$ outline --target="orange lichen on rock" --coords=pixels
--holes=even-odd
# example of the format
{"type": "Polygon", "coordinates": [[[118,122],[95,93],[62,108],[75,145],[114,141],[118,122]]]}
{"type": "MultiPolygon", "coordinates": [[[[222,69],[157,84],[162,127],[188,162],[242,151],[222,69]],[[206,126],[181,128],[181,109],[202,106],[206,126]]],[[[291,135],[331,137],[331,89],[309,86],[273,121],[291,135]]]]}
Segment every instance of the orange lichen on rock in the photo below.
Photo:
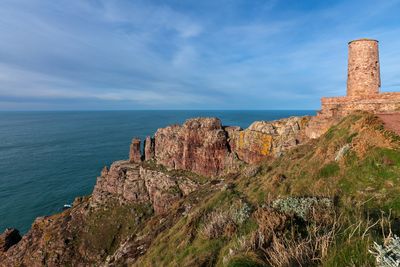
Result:
{"type": "Polygon", "coordinates": [[[232,129],[227,130],[228,134],[231,151],[237,154],[238,158],[248,163],[256,163],[268,156],[278,156],[286,150],[299,144],[304,138],[304,129],[311,117],[291,117],[291,118],[273,121],[257,121],[252,124],[246,130],[232,129]]]}

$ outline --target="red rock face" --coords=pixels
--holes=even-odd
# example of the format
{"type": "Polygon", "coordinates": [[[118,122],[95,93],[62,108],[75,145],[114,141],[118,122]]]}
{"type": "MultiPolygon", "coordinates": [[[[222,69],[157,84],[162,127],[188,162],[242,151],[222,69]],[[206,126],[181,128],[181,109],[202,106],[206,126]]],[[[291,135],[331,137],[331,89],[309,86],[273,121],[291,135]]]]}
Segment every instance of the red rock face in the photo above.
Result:
{"type": "Polygon", "coordinates": [[[141,158],[140,143],[141,143],[140,139],[136,138],[134,138],[130,146],[129,161],[132,163],[139,163],[141,162],[141,158]]]}
{"type": "Polygon", "coordinates": [[[147,136],[145,142],[144,147],[145,159],[146,161],[154,159],[154,152],[155,154],[154,148],[154,138],[152,138],[149,136],[147,136]]]}
{"type": "Polygon", "coordinates": [[[227,140],[227,134],[223,129],[220,120],[216,118],[197,118],[188,120],[181,126],[175,125],[159,129],[155,135],[155,158],[158,163],[170,168],[187,170],[207,176],[217,176],[224,170],[226,158],[229,156],[229,146],[227,140]]]}
{"type": "Polygon", "coordinates": [[[98,177],[92,196],[91,206],[94,207],[104,205],[110,200],[116,200],[121,204],[143,203],[150,202],[156,214],[166,213],[172,204],[183,196],[188,194],[197,188],[197,185],[186,177],[173,177],[162,172],[148,169],[137,164],[133,164],[127,161],[119,161],[113,163],[107,173],[102,172],[102,176],[98,177]]]}
{"type": "Polygon", "coordinates": [[[150,201],[144,179],[140,178],[139,167],[137,164],[132,164],[127,161],[117,161],[112,164],[108,172],[102,172],[102,176],[98,177],[96,185],[93,191],[92,198],[93,200],[91,204],[94,206],[103,204],[111,198],[117,199],[122,204],[131,202],[140,203],[150,201]]]}

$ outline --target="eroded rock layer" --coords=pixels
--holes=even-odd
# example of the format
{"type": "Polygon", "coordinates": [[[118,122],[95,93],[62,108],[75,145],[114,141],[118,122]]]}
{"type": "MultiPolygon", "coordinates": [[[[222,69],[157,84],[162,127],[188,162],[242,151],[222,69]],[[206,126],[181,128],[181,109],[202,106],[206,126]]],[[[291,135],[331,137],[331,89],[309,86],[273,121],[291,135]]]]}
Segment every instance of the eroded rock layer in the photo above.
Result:
{"type": "MultiPolygon", "coordinates": [[[[304,129],[309,120],[309,117],[292,117],[290,118],[271,122],[261,121],[255,122],[247,129],[243,130],[239,127],[223,127],[219,119],[215,118],[197,118],[186,121],[182,126],[175,125],[164,128],[158,129],[155,135],[155,161],[160,164],[172,169],[183,169],[207,176],[217,176],[225,172],[227,169],[234,168],[236,155],[242,161],[249,163],[256,163],[269,156],[278,156],[284,151],[301,143],[305,138],[304,129]]],[[[151,154],[151,150],[147,149],[146,153],[151,154]]]]}
{"type": "Polygon", "coordinates": [[[109,171],[104,176],[104,173],[98,178],[92,195],[91,206],[96,207],[104,204],[111,199],[118,201],[121,205],[126,204],[151,202],[155,212],[159,214],[167,212],[170,205],[182,196],[188,194],[196,188],[196,184],[185,177],[174,177],[159,171],[149,169],[137,164],[133,164],[127,161],[117,161],[112,164],[109,171]]]}
{"type": "Polygon", "coordinates": [[[223,170],[225,166],[225,160],[229,155],[229,150],[227,140],[227,133],[223,130],[220,119],[215,118],[197,118],[188,120],[181,126],[175,125],[164,128],[158,129],[155,135],[155,156],[157,163],[173,169],[182,169],[192,171],[207,176],[214,176],[220,174],[223,170]]]}
{"type": "MultiPolygon", "coordinates": [[[[255,122],[247,129],[243,130],[239,127],[223,127],[218,118],[197,118],[188,120],[182,125],[175,125],[160,129],[156,133],[154,138],[148,137],[143,148],[146,155],[142,156],[139,139],[133,139],[130,147],[129,160],[116,161],[109,168],[105,167],[98,178],[91,197],[77,198],[72,208],[56,215],[37,218],[33,224],[31,230],[19,240],[16,230],[8,230],[0,236],[0,266],[96,266],[103,261],[117,249],[119,245],[130,240],[127,247],[122,246],[115,253],[115,257],[129,254],[129,258],[135,259],[144,253],[145,247],[150,245],[152,239],[128,234],[143,226],[151,218],[159,218],[167,216],[186,197],[203,186],[213,186],[207,177],[218,176],[237,170],[244,162],[255,163],[269,156],[278,156],[281,152],[302,142],[303,130],[308,121],[308,117],[300,118],[295,117],[279,121],[269,122],[255,122]],[[173,171],[170,169],[185,170],[191,172],[173,171]]],[[[177,214],[184,214],[189,206],[181,208],[177,214]]],[[[224,179],[217,179],[217,184],[224,179]]],[[[156,225],[163,221],[156,220],[156,225]]],[[[159,231],[163,230],[162,222],[159,231]]]]}
{"type": "Polygon", "coordinates": [[[295,146],[305,140],[304,131],[303,131],[309,120],[309,117],[291,117],[291,118],[269,122],[265,121],[257,121],[252,124],[245,130],[233,129],[228,129],[229,137],[229,143],[232,151],[236,153],[240,159],[248,163],[256,163],[268,156],[279,156],[286,150],[295,146]]]}

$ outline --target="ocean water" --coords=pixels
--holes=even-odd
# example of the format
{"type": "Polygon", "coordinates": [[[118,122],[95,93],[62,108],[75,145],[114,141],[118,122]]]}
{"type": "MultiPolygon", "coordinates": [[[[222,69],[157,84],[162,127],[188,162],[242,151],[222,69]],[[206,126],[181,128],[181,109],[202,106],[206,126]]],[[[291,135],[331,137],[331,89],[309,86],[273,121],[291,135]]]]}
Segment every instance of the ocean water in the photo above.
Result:
{"type": "Polygon", "coordinates": [[[219,117],[225,125],[236,125],[246,128],[255,120],[272,120],[291,116],[304,115],[314,115],[315,111],[277,110],[275,111],[90,111],[62,112],[0,112],[0,233],[7,227],[14,227],[25,233],[30,227],[34,218],[59,212],[64,204],[72,202],[75,197],[90,194],[95,183],[96,179],[104,165],[110,165],[113,161],[128,158],[129,145],[132,138],[137,136],[143,139],[148,135],[153,135],[158,128],[177,123],[181,123],[190,117],[208,116],[219,117]]]}

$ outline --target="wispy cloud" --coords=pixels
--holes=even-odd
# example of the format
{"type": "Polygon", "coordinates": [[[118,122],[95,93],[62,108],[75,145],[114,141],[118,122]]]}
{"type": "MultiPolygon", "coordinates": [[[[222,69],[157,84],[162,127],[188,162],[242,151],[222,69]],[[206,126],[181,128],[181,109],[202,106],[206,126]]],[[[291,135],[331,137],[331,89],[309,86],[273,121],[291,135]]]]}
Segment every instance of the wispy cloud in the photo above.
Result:
{"type": "Polygon", "coordinates": [[[400,42],[400,22],[397,18],[400,11],[400,1],[386,1],[378,5],[373,1],[320,1],[312,3],[308,1],[197,1],[168,1],[88,0],[84,1],[16,0],[2,0],[0,4],[0,109],[42,109],[91,108],[95,109],[186,108],[253,108],[260,109],[287,108],[318,108],[320,96],[345,94],[347,40],[362,37],[372,37],[380,40],[383,90],[394,91],[399,83],[400,42]]]}

